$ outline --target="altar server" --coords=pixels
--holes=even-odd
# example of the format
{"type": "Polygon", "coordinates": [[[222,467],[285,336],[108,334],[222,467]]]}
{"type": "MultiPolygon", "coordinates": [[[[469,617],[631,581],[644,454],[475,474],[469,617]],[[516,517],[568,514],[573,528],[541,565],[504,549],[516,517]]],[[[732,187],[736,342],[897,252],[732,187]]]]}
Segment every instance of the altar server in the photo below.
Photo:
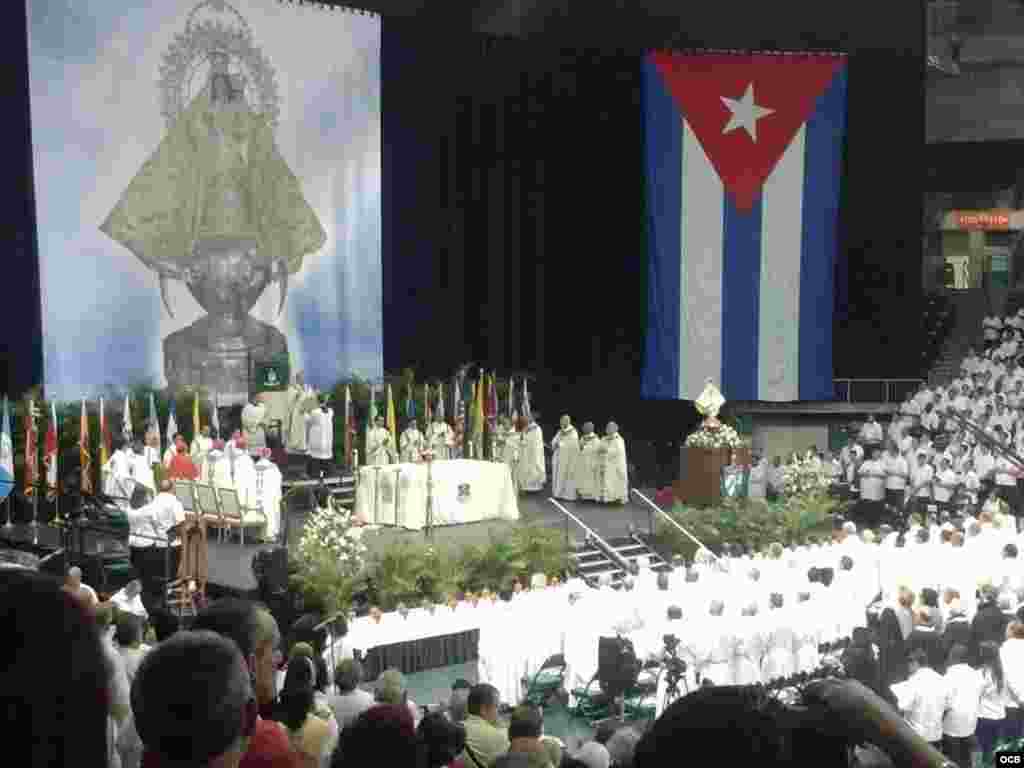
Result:
{"type": "Polygon", "coordinates": [[[135,483],[131,470],[132,463],[130,451],[124,443],[120,442],[116,446],[112,454],[102,469],[103,479],[103,492],[114,500],[118,506],[127,509],[133,492],[135,483]]]}
{"type": "Polygon", "coordinates": [[[609,422],[599,452],[601,463],[601,500],[606,503],[617,503],[624,504],[628,499],[628,478],[626,448],[623,440],[618,431],[618,425],[614,422],[609,422]]]}
{"type": "Polygon", "coordinates": [[[425,438],[423,434],[420,430],[415,420],[410,420],[406,428],[403,432],[400,438],[400,447],[401,461],[405,463],[417,463],[421,461],[421,455],[425,447],[425,438]]]}
{"type": "Polygon", "coordinates": [[[521,491],[535,492],[543,489],[547,479],[542,428],[535,422],[535,418],[532,414],[528,419],[528,424],[522,436],[522,445],[520,458],[517,468],[517,485],[521,491]]]}
{"type": "Polygon", "coordinates": [[[594,430],[594,424],[590,422],[585,422],[582,427],[583,433],[579,441],[579,455],[574,470],[574,484],[580,499],[592,501],[596,501],[600,498],[599,467],[600,461],[598,452],[602,442],[594,430]]]}
{"type": "Polygon", "coordinates": [[[557,499],[575,501],[577,496],[574,474],[575,468],[579,455],[579,439],[578,434],[568,415],[562,415],[560,422],[560,429],[556,434],[552,443],[553,454],[552,461],[552,495],[557,499]]]}
{"type": "Polygon", "coordinates": [[[307,443],[310,460],[309,471],[310,476],[316,478],[329,474],[333,455],[334,427],[333,422],[334,410],[329,406],[327,397],[323,395],[320,399],[319,407],[306,414],[305,419],[307,423],[307,443]]]}
{"type": "Polygon", "coordinates": [[[190,453],[193,461],[197,466],[201,466],[206,460],[208,454],[213,447],[213,440],[211,436],[211,430],[209,425],[206,425],[201,428],[200,434],[193,439],[190,449],[190,453]]]}
{"type": "Polygon", "coordinates": [[[430,451],[434,453],[434,460],[443,460],[451,457],[455,441],[454,434],[451,428],[444,420],[442,414],[435,414],[433,422],[430,426],[427,437],[430,451]]]}
{"type": "Polygon", "coordinates": [[[155,494],[156,490],[153,466],[145,446],[142,440],[136,439],[133,443],[133,449],[129,457],[130,461],[130,471],[132,476],[136,482],[144,486],[155,494]]]}
{"type": "Polygon", "coordinates": [[[392,456],[393,442],[391,433],[386,427],[386,423],[384,417],[377,417],[374,428],[370,430],[367,436],[367,452],[366,463],[370,466],[383,466],[392,463],[392,456]]]}
{"type": "Polygon", "coordinates": [[[296,374],[288,393],[287,406],[287,420],[284,426],[286,430],[285,439],[286,449],[289,454],[300,456],[306,455],[308,450],[307,441],[307,427],[306,416],[318,406],[317,398],[313,390],[304,386],[302,372],[296,374]]]}
{"type": "Polygon", "coordinates": [[[250,450],[255,451],[266,447],[266,440],[265,429],[267,421],[267,411],[262,394],[255,394],[244,408],[241,415],[243,431],[250,450]]]}

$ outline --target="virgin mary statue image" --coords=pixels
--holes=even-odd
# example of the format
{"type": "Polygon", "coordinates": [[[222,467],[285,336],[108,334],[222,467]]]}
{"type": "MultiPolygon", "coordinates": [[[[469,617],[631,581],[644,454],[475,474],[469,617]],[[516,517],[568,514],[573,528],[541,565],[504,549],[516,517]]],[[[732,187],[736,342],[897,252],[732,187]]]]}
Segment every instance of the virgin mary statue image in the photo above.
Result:
{"type": "Polygon", "coordinates": [[[210,74],[204,86],[174,120],[160,144],[127,187],[100,229],[157,274],[164,306],[173,318],[166,281],[181,280],[208,315],[163,339],[165,377],[169,387],[204,386],[223,394],[226,401],[246,398],[253,362],[288,357],[287,340],[278,329],[248,314],[271,281],[280,283],[279,315],[284,306],[289,276],[300,271],[305,257],[318,251],[326,241],[325,231],[303,195],[300,184],[277,149],[270,122],[246,102],[244,79],[230,73],[227,53],[210,53],[210,74]]]}

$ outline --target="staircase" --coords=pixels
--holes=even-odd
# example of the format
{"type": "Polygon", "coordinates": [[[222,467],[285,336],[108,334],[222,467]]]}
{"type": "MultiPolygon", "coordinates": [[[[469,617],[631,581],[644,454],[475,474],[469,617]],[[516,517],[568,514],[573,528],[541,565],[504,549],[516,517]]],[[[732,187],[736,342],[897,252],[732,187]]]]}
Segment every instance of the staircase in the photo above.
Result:
{"type": "Polygon", "coordinates": [[[982,290],[954,291],[950,296],[950,302],[955,312],[955,323],[943,344],[937,362],[929,373],[928,380],[930,386],[946,386],[959,374],[960,366],[968,351],[972,346],[979,352],[983,347],[983,320],[989,310],[987,300],[982,290]]]}
{"type": "MultiPolygon", "coordinates": [[[[596,580],[601,574],[610,572],[614,583],[619,583],[627,575],[616,563],[606,557],[604,552],[593,543],[583,543],[570,550],[569,557],[580,577],[589,580],[596,580]]],[[[653,571],[671,571],[671,566],[667,563],[637,535],[605,539],[606,543],[627,562],[635,564],[638,557],[647,557],[653,571]]]]}

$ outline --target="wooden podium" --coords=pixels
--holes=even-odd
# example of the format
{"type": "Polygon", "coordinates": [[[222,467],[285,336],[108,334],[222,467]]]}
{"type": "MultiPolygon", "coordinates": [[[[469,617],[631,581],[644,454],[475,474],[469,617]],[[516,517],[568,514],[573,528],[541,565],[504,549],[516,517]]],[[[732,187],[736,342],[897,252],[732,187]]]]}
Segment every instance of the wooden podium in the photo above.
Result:
{"type": "Polygon", "coordinates": [[[749,466],[751,460],[749,448],[743,446],[734,450],[729,448],[711,449],[685,446],[681,447],[679,479],[672,485],[676,498],[683,503],[693,506],[711,506],[719,503],[721,499],[721,487],[722,469],[732,463],[749,466]]]}

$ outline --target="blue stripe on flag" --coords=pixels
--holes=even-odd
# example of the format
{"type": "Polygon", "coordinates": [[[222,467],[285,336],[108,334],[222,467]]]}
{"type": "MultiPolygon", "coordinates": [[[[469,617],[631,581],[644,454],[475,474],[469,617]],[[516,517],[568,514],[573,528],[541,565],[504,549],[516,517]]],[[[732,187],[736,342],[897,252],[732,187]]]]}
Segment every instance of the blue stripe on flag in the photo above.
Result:
{"type": "Polygon", "coordinates": [[[829,400],[834,398],[832,345],[833,339],[834,270],[838,241],[837,224],[841,171],[842,136],[844,132],[847,74],[843,66],[837,73],[833,81],[819,99],[817,107],[806,125],[805,172],[800,281],[799,368],[799,396],[801,400],[829,400]]]}
{"type": "Polygon", "coordinates": [[[748,213],[738,211],[729,192],[725,191],[723,231],[721,391],[728,400],[758,400],[759,303],[760,287],[762,201],[760,196],[748,213]]]}
{"type": "Polygon", "coordinates": [[[680,293],[681,247],[680,216],[682,200],[682,120],[678,107],[665,86],[652,58],[648,55],[644,57],[642,90],[646,173],[648,258],[648,322],[641,396],[653,399],[678,399],[681,378],[680,343],[680,293]]]}

